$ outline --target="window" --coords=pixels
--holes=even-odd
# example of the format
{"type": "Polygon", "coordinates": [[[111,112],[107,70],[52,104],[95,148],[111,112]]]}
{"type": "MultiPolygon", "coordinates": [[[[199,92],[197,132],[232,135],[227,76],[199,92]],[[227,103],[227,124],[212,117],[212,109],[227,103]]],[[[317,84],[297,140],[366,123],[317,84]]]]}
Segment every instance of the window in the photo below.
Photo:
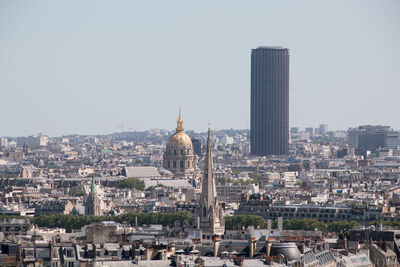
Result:
{"type": "Polygon", "coordinates": [[[168,164],[168,168],[170,168],[170,162],[169,160],[167,166],[168,164]]]}
{"type": "Polygon", "coordinates": [[[73,250],[69,249],[67,250],[66,251],[66,256],[69,257],[73,257],[73,250]]]}
{"type": "Polygon", "coordinates": [[[175,165],[177,165],[175,160],[174,162],[173,160],[173,168],[174,168],[178,167],[175,165]]]}
{"type": "Polygon", "coordinates": [[[176,149],[174,149],[174,155],[178,154],[177,153],[176,149]]]}
{"type": "Polygon", "coordinates": [[[206,207],[203,207],[203,217],[206,217],[206,207]]]}
{"type": "Polygon", "coordinates": [[[184,150],[182,148],[181,150],[181,155],[185,154],[184,153],[184,150]]]}
{"type": "Polygon", "coordinates": [[[183,169],[184,167],[184,161],[180,161],[180,168],[183,169]]]}
{"type": "Polygon", "coordinates": [[[190,168],[190,161],[187,162],[187,167],[190,168]]]}

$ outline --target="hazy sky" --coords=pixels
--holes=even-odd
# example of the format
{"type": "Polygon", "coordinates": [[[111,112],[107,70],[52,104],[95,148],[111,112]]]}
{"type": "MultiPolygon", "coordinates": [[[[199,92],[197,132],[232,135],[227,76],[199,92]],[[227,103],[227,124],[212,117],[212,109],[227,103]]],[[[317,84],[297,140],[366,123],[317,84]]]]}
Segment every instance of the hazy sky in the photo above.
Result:
{"type": "Polygon", "coordinates": [[[261,45],[281,45],[290,49],[290,126],[308,127],[326,123],[330,129],[345,129],[363,124],[384,124],[400,130],[400,1],[336,0],[294,1],[147,1],[30,1],[0,0],[0,136],[28,135],[42,132],[51,136],[76,133],[81,134],[110,133],[118,130],[117,125],[126,125],[125,129],[140,130],[154,128],[175,129],[179,104],[183,109],[184,128],[205,131],[210,120],[213,128],[249,128],[250,80],[250,50],[261,45]]]}

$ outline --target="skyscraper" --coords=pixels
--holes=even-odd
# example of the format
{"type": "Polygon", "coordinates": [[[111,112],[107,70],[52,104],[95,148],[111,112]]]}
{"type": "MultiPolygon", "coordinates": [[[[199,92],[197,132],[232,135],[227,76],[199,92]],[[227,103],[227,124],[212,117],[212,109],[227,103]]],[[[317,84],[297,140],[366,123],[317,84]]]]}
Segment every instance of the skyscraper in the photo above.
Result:
{"type": "Polygon", "coordinates": [[[284,155],[288,153],[289,133],[289,49],[280,47],[259,47],[252,50],[251,59],[251,153],[255,155],[284,155]]]}

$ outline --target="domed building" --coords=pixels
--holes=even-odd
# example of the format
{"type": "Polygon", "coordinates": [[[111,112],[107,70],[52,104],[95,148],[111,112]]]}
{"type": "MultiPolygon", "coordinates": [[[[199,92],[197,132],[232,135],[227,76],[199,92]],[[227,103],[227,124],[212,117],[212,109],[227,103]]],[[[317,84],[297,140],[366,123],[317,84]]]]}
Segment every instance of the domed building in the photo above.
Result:
{"type": "Polygon", "coordinates": [[[179,117],[177,121],[177,125],[176,132],[169,138],[163,158],[163,167],[173,173],[175,177],[184,177],[193,174],[196,170],[197,160],[197,156],[195,155],[191,138],[184,132],[183,123],[181,116],[181,111],[179,111],[179,117]]]}

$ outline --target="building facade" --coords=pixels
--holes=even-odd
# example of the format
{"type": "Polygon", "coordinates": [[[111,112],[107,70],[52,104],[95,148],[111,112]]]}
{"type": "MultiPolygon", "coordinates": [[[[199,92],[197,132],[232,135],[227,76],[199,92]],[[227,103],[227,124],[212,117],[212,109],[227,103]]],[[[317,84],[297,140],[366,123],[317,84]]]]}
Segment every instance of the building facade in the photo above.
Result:
{"type": "Polygon", "coordinates": [[[363,224],[373,221],[384,220],[389,220],[383,216],[383,212],[381,207],[375,206],[366,207],[362,206],[326,206],[306,204],[293,204],[289,205],[281,204],[273,204],[268,195],[252,194],[241,201],[238,211],[236,210],[235,214],[240,215],[257,215],[267,219],[277,219],[281,217],[284,219],[316,219],[323,222],[328,223],[335,221],[340,221],[344,220],[351,221],[356,221],[363,224]]]}
{"type": "Polygon", "coordinates": [[[378,148],[382,148],[397,149],[400,144],[399,133],[398,131],[394,131],[388,126],[383,126],[379,125],[377,126],[367,125],[357,127],[348,129],[347,133],[348,143],[350,147],[360,149],[364,151],[368,151],[375,152],[378,148]]]}
{"type": "Polygon", "coordinates": [[[255,155],[265,156],[266,155],[284,155],[288,153],[289,135],[289,49],[280,47],[259,47],[252,50],[251,59],[251,153],[255,155]]]}

